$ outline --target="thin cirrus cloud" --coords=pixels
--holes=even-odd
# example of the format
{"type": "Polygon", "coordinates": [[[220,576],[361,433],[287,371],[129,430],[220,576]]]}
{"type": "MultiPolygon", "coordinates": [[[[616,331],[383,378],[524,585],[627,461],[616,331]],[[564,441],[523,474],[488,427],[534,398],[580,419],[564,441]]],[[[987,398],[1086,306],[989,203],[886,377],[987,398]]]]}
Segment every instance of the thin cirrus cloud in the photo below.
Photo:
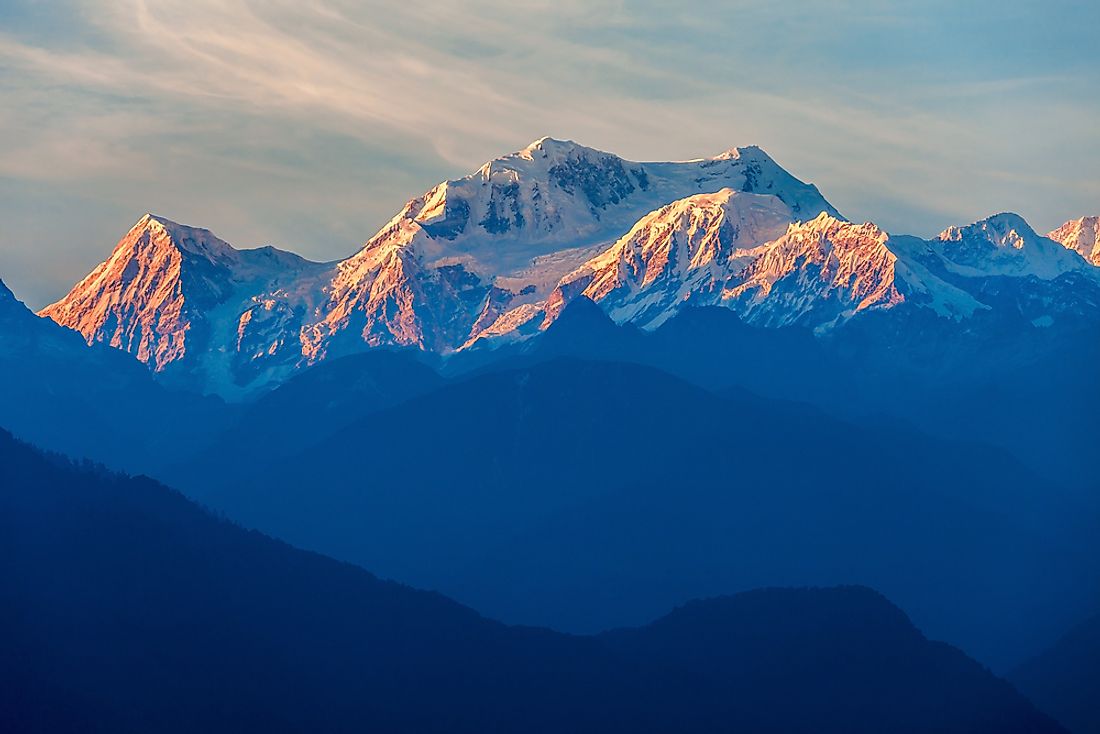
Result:
{"type": "Polygon", "coordinates": [[[713,154],[735,145],[760,144],[796,175],[817,182],[842,212],[896,231],[924,234],[1003,209],[1017,209],[1041,229],[1096,210],[1100,192],[1094,176],[1100,149],[1088,121],[1097,119],[1098,53],[1087,37],[1100,12],[1066,3],[911,3],[834,1],[806,4],[543,0],[316,2],[221,0],[78,0],[50,3],[17,1],[0,12],[0,275],[35,307],[59,295],[103,255],[130,222],[147,210],[211,228],[239,247],[272,242],[322,260],[348,255],[412,195],[548,133],[637,159],[687,158],[713,154]]]}

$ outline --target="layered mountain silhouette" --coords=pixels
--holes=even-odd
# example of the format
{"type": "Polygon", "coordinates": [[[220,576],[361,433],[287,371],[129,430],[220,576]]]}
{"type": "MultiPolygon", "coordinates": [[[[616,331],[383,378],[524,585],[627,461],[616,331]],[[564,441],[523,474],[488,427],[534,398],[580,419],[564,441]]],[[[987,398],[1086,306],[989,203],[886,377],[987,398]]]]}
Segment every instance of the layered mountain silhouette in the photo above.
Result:
{"type": "Polygon", "coordinates": [[[717,729],[787,732],[1063,732],[1016,691],[956,649],[926,640],[899,609],[867,588],[765,590],[689,604],[645,627],[592,637],[574,637],[537,629],[505,627],[440,596],[383,581],[360,569],[294,548],[211,516],[181,496],[145,478],[131,479],[44,456],[0,432],[0,700],[0,719],[5,731],[450,731],[713,731],[717,729]]]}
{"type": "Polygon", "coordinates": [[[192,461],[175,475],[186,491],[235,517],[293,542],[456,597],[489,614],[510,621],[588,632],[643,621],[683,599],[770,584],[830,584],[852,581],[877,586],[906,606],[924,628],[993,664],[1008,665],[1052,639],[1074,612],[1094,603],[1093,588],[1079,581],[1100,571],[1095,534],[1095,506],[1050,488],[1002,452],[974,444],[946,443],[889,421],[862,426],[835,420],[807,406],[739,394],[722,397],[645,366],[553,359],[526,367],[481,374],[362,418],[301,447],[283,446],[263,461],[212,470],[192,461]]]}
{"type": "Polygon", "coordinates": [[[138,361],[126,353],[97,343],[89,348],[77,334],[31,312],[0,281],[0,423],[37,444],[81,458],[93,458],[120,468],[147,471],[169,454],[183,455],[202,445],[201,435],[220,432],[230,420],[222,401],[167,389],[138,361]]]}
{"type": "MultiPolygon", "coordinates": [[[[81,345],[80,339],[8,300],[15,319],[6,334],[46,332],[73,349],[50,373],[49,353],[9,351],[6,412],[21,434],[53,449],[168,476],[211,505],[296,542],[369,565],[392,576],[445,590],[485,611],[510,619],[584,630],[639,622],[686,598],[772,583],[870,583],[906,604],[925,628],[1002,667],[1036,651],[1090,602],[1089,591],[1067,581],[1089,563],[1049,537],[1065,518],[1083,533],[1096,516],[1094,499],[1050,483],[1071,480],[1085,490],[1094,475],[1088,453],[1098,386],[1076,365],[1088,363],[1098,341],[1082,340],[1074,352],[1050,348],[1048,328],[1021,332],[1007,354],[989,349],[987,340],[912,328],[926,336],[905,360],[853,327],[824,340],[801,327],[762,328],[746,324],[730,308],[688,308],[652,331],[616,325],[589,298],[574,301],[541,337],[509,349],[462,352],[468,363],[446,382],[411,355],[376,351],[321,363],[245,409],[229,410],[166,390],[123,353],[81,345]],[[977,591],[965,579],[989,566],[1004,572],[990,596],[957,615],[938,594],[922,595],[924,580],[908,589],[892,586],[885,568],[871,569],[855,550],[842,550],[827,568],[803,568],[799,557],[774,556],[752,576],[690,545],[706,535],[692,525],[668,527],[658,560],[678,569],[705,557],[691,572],[643,569],[629,594],[603,586],[592,596],[570,592],[630,566],[631,553],[652,545],[641,516],[607,539],[595,521],[581,531],[585,544],[614,543],[622,550],[618,560],[592,545],[603,566],[586,564],[580,551],[556,568],[550,548],[582,544],[555,539],[576,521],[560,503],[563,485],[581,489],[578,507],[622,523],[614,504],[633,506],[632,492],[657,494],[655,513],[675,511],[686,475],[677,474],[665,447],[674,424],[719,437],[730,428],[715,415],[715,397],[661,399],[665,377],[641,377],[625,417],[599,409],[620,385],[589,384],[576,407],[594,424],[591,433],[573,433],[574,413],[552,414],[519,434],[506,426],[516,405],[495,402],[508,391],[492,383],[502,371],[527,369],[561,356],[649,365],[740,402],[743,388],[781,400],[802,400],[847,417],[839,427],[823,419],[818,432],[835,439],[830,460],[859,467],[865,459],[852,451],[851,424],[867,422],[897,443],[895,465],[881,468],[881,482],[930,486],[956,510],[925,519],[926,534],[955,526],[958,560],[946,551],[929,574],[946,573],[967,594],[977,591]],[[1001,629],[980,622],[982,604],[1018,588],[1010,563],[994,562],[998,546],[1051,591],[1011,607],[1021,614],[1044,598],[1067,606],[1053,616],[1035,614],[1020,632],[1004,614],[1001,629]],[[1010,492],[1004,518],[973,519],[965,506],[974,487],[998,488],[1005,457],[979,447],[991,443],[1011,452],[1033,471],[1009,471],[1008,486],[1029,486],[1034,500],[1018,505],[1010,492]],[[526,564],[540,564],[562,590],[544,605],[536,593],[526,608],[500,590],[526,564]],[[409,405],[431,405],[464,388],[469,370],[484,372],[486,394],[444,412],[408,412],[409,405]],[[622,456],[644,451],[663,475],[637,490],[639,470],[620,459],[593,470],[585,463],[605,451],[622,456]],[[648,425],[661,450],[645,451],[615,429],[624,424],[648,425]],[[935,443],[894,424],[890,415],[902,417],[952,441],[935,443]],[[525,490],[498,501],[483,488],[505,484],[525,490]],[[569,434],[576,441],[561,448],[544,438],[545,432],[569,434]],[[922,457],[924,480],[905,478],[916,455],[922,457]],[[465,492],[476,493],[451,519],[445,513],[465,492]],[[1001,546],[966,539],[994,531],[1001,546]],[[522,554],[506,548],[531,528],[522,554]],[[395,502],[393,518],[376,512],[385,502],[395,502]],[[93,355],[119,364],[105,373],[93,355]],[[444,502],[423,498],[422,492],[446,493],[444,502]],[[510,454],[513,436],[527,445],[510,454]]],[[[782,485],[822,486],[822,501],[847,482],[810,463],[800,443],[770,465],[743,460],[731,484],[733,447],[715,443],[713,472],[693,467],[699,486],[711,487],[716,499],[701,500],[692,511],[709,514],[712,501],[733,502],[740,496],[717,491],[725,482],[740,491],[746,475],[782,485]]],[[[794,405],[774,416],[772,403],[760,403],[750,421],[773,424],[776,432],[823,418],[794,405]]],[[[904,521],[901,509],[884,502],[858,529],[868,537],[904,521]]],[[[793,513],[780,512],[778,494],[763,533],[772,544],[783,523],[810,516],[815,505],[797,502],[793,513]]],[[[889,536],[898,557],[914,564],[923,557],[917,531],[889,536]]],[[[572,367],[558,367],[567,382],[572,367]]]]}
{"type": "Polygon", "coordinates": [[[191,472],[198,466],[223,476],[234,472],[253,473],[256,466],[270,465],[276,456],[283,456],[317,442],[321,437],[338,432],[368,415],[433,391],[446,384],[445,379],[418,358],[418,352],[378,350],[325,361],[298,374],[257,400],[227,414],[225,429],[207,432],[194,450],[182,453],[162,454],[158,468],[167,469],[183,465],[191,472]]]}
{"type": "Polygon", "coordinates": [[[441,365],[446,374],[461,375],[532,364],[559,356],[650,365],[712,391],[746,390],[759,395],[808,403],[853,422],[901,420],[942,438],[993,445],[1008,452],[1042,478],[1092,494],[1098,480],[1091,454],[1092,438],[1100,427],[1100,385],[1083,366],[1100,359],[1100,325],[1081,325],[1063,330],[1036,327],[1021,318],[999,321],[983,315],[970,325],[954,324],[917,309],[869,314],[822,338],[804,326],[766,327],[746,323],[734,310],[721,307],[686,308],[653,330],[641,330],[629,323],[619,326],[587,297],[571,301],[556,321],[538,338],[493,349],[473,348],[454,356],[441,365]]]}
{"type": "Polygon", "coordinates": [[[531,338],[549,326],[569,302],[581,296],[595,301],[617,322],[653,329],[690,306],[722,306],[754,325],[807,327],[820,336],[878,313],[900,314],[881,328],[880,341],[891,341],[916,310],[943,329],[994,331],[1008,324],[1057,329],[1100,323],[1100,272],[1094,264],[1094,222],[1084,217],[1042,237],[1015,213],[998,214],[971,225],[949,228],[932,241],[890,234],[871,223],[848,223],[815,187],[793,177],[758,147],[736,148],[712,158],[676,163],[636,163],[568,141],[544,138],[463,178],[446,181],[411,201],[355,254],[337,263],[313,263],[277,249],[236,250],[208,231],[144,215],[100,266],[42,314],[80,332],[90,344],[101,342],[128,351],[154,369],[161,379],[235,400],[249,398],[319,361],[381,347],[405,347],[444,357],[478,345],[494,347],[531,338]]]}
{"type": "Polygon", "coordinates": [[[1011,680],[1031,699],[1076,734],[1086,734],[1100,731],[1100,704],[1097,694],[1100,689],[1100,615],[1095,615],[1075,626],[1048,649],[1024,663],[1010,673],[1011,680]]]}
{"type": "Polygon", "coordinates": [[[1095,731],[1093,623],[1073,627],[1100,607],[1100,480],[1093,449],[1100,427],[1100,274],[1096,216],[1072,220],[1044,236],[1009,211],[921,239],[848,218],[755,146],[687,162],[640,162],[548,137],[415,197],[347,259],[319,264],[271,246],[238,250],[209,231],[145,214],[89,276],[36,316],[0,282],[0,425],[38,447],[164,482],[74,465],[0,435],[0,602],[5,729],[137,731],[299,730],[458,731],[1060,731],[1008,686],[958,650],[924,639],[918,628],[1012,678],[1040,707],[1074,731],[1095,731]],[[449,597],[383,582],[360,568],[449,597]]]}

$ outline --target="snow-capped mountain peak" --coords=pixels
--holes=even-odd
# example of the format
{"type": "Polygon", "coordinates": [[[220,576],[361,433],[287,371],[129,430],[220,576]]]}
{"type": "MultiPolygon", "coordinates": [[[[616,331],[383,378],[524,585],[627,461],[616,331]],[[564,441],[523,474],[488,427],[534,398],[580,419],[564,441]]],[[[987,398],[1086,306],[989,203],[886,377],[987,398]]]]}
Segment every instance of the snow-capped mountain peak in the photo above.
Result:
{"type": "Polygon", "coordinates": [[[547,303],[547,320],[554,320],[570,298],[583,296],[601,304],[615,320],[632,322],[651,327],[663,322],[683,306],[713,300],[730,278],[752,259],[752,249],[779,236],[793,220],[791,208],[776,196],[740,192],[724,188],[716,192],[691,196],[671,203],[645,216],[623,237],[610,248],[565,277],[547,303]]]}
{"type": "Polygon", "coordinates": [[[102,341],[134,353],[138,358],[160,370],[186,353],[187,333],[191,327],[188,312],[197,308],[206,309],[219,302],[229,286],[224,277],[214,274],[219,269],[230,268],[238,262],[238,253],[208,231],[179,225],[164,218],[146,214],[122,238],[109,256],[61,300],[45,308],[41,313],[59,323],[82,333],[89,342],[102,341]],[[197,277],[189,278],[187,273],[196,270],[197,277]]]}
{"type": "Polygon", "coordinates": [[[999,247],[1011,247],[1021,250],[1028,242],[1037,239],[1038,235],[1020,215],[1010,212],[1003,212],[971,224],[962,226],[953,226],[944,230],[938,237],[941,241],[957,242],[969,239],[980,239],[999,247]]]}
{"type": "Polygon", "coordinates": [[[562,278],[619,240],[646,214],[685,197],[727,190],[771,195],[800,217],[835,211],[813,186],[795,179],[758,148],[736,149],[729,155],[683,162],[639,163],[569,141],[541,138],[522,150],[493,160],[466,177],[446,181],[407,203],[401,212],[338,269],[324,318],[305,332],[304,350],[309,359],[362,348],[362,344],[404,344],[444,352],[460,347],[507,312],[523,307],[524,311],[548,296],[562,278]]]}
{"type": "Polygon", "coordinates": [[[757,146],[736,147],[710,158],[676,162],[635,162],[569,141],[546,137],[461,177],[444,181],[411,200],[352,256],[337,263],[312,263],[272,247],[239,251],[208,231],[147,213],[130,229],[106,259],[65,297],[41,313],[95,341],[126,349],[158,371],[179,375],[226,396],[248,394],[311,362],[381,346],[411,346],[445,355],[483,339],[519,339],[548,327],[567,304],[580,297],[590,299],[616,321],[655,329],[686,306],[726,306],[758,326],[803,325],[820,331],[831,329],[869,311],[884,312],[900,306],[925,309],[954,322],[997,307],[1045,326],[1064,316],[1087,317],[1100,297],[1100,272],[1077,253],[1096,254],[1097,220],[1076,220],[1055,231],[1058,241],[1038,235],[1018,214],[1004,213],[964,226],[949,228],[933,240],[891,235],[873,224],[846,221],[812,185],[796,179],[757,146]]]}
{"type": "MultiPolygon", "coordinates": [[[[825,211],[808,221],[796,221],[790,207],[776,197],[724,190],[712,194],[699,194],[667,205],[645,217],[615,245],[565,277],[540,309],[530,305],[506,311],[480,335],[493,340],[523,338],[550,324],[572,300],[584,297],[600,305],[613,320],[654,329],[686,306],[721,305],[737,311],[745,321],[763,326],[804,325],[824,332],[864,312],[888,310],[908,303],[955,322],[989,307],[962,288],[938,275],[945,267],[936,244],[910,237],[893,237],[872,223],[852,223],[825,211]]],[[[991,221],[990,227],[1007,240],[1009,230],[1025,230],[1022,225],[991,221]]],[[[963,248],[973,247],[973,236],[965,232],[963,248]]]]}
{"type": "Polygon", "coordinates": [[[1047,234],[1048,238],[1059,243],[1068,249],[1075,251],[1094,265],[1100,265],[1100,216],[1091,216],[1068,221],[1060,227],[1047,234]]]}
{"type": "Polygon", "coordinates": [[[888,246],[889,235],[872,223],[855,224],[823,212],[811,221],[792,224],[781,237],[764,245],[731,286],[723,294],[723,299],[743,312],[747,320],[764,325],[782,325],[802,323],[818,326],[849,318],[854,314],[867,309],[891,307],[905,300],[896,283],[896,256],[888,246]]]}
{"type": "Polygon", "coordinates": [[[1078,270],[1085,264],[1081,257],[1052,240],[1041,236],[1018,214],[1005,212],[995,215],[969,225],[950,227],[938,236],[939,251],[951,270],[960,275],[973,277],[996,276],[1033,276],[1048,281],[1064,273],[1078,270]]]}
{"type": "Polygon", "coordinates": [[[204,373],[204,387],[218,389],[235,382],[229,373],[240,366],[235,361],[242,349],[254,350],[259,337],[265,353],[273,354],[290,338],[295,361],[301,354],[296,334],[257,337],[257,331],[264,320],[260,315],[278,311],[287,327],[303,316],[310,278],[331,268],[270,247],[238,251],[206,229],[184,226],[163,217],[146,214],[126,233],[109,256],[63,298],[39,313],[81,333],[89,343],[102,342],[129,352],[158,372],[186,363],[188,371],[204,373]]]}
{"type": "Polygon", "coordinates": [[[725,161],[730,160],[765,163],[773,165],[778,165],[763,149],[755,145],[739,146],[728,149],[719,154],[707,159],[713,161],[725,161]]]}
{"type": "Polygon", "coordinates": [[[120,244],[125,249],[123,243],[146,234],[147,238],[141,243],[173,247],[185,252],[206,257],[212,260],[223,259],[234,260],[238,253],[227,243],[213,235],[209,230],[182,225],[163,217],[148,213],[140,218],[120,244]]]}
{"type": "MultiPolygon", "coordinates": [[[[536,158],[559,161],[570,156],[582,151],[587,154],[602,155],[608,155],[601,151],[581,145],[571,140],[561,140],[548,136],[544,136],[534,141],[522,150],[512,155],[534,161],[536,158]]],[[[506,160],[513,156],[503,156],[500,160],[506,160]]]]}

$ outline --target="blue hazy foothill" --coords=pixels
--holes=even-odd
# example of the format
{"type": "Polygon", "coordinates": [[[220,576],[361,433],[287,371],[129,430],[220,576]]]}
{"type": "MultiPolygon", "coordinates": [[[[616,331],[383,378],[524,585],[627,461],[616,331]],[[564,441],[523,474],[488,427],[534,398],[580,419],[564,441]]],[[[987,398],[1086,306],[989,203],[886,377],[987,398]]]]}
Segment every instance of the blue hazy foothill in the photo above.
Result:
{"type": "Polygon", "coordinates": [[[384,581],[358,568],[309,553],[215,517],[146,477],[133,479],[38,452],[2,433],[0,448],[0,717],[5,731],[206,732],[237,731],[551,732],[767,730],[789,732],[1062,732],[1008,684],[951,646],[928,641],[887,599],[863,587],[764,590],[688,604],[644,627],[585,638],[492,622],[441,596],[384,581]]]}

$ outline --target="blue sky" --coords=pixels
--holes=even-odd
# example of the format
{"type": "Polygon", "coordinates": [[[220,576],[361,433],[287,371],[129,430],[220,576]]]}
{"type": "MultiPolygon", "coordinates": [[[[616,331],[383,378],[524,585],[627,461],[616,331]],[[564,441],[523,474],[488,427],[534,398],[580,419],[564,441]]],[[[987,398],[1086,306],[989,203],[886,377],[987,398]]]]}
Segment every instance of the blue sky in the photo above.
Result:
{"type": "Polygon", "coordinates": [[[816,183],[848,218],[874,221],[891,232],[927,235],[1004,210],[1017,211],[1043,232],[1070,218],[1100,212],[1100,44],[1094,43],[1100,8],[1080,2],[746,2],[547,0],[395,1],[199,0],[5,0],[0,5],[0,277],[34,308],[57,298],[96,264],[145,210],[211,230],[240,248],[272,243],[320,260],[348,256],[413,195],[545,135],[568,138],[640,161],[708,156],[737,145],[759,144],[796,176],[816,183]]]}

